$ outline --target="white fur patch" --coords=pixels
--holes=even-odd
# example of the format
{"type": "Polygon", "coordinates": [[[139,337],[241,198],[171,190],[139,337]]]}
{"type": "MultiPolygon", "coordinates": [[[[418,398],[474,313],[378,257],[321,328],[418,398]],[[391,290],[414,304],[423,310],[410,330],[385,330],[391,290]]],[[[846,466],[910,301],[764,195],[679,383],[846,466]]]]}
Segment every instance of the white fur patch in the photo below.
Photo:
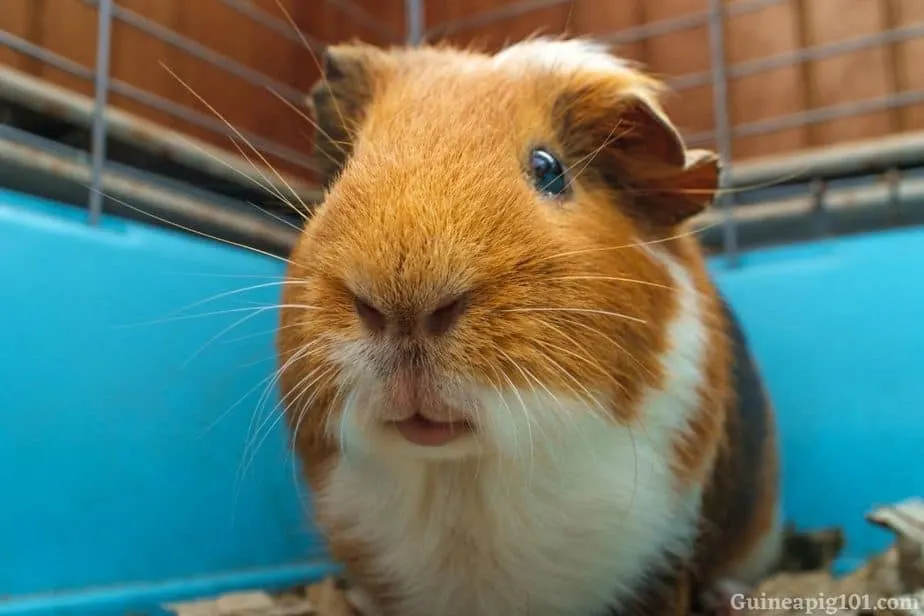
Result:
{"type": "Polygon", "coordinates": [[[586,71],[611,72],[617,71],[622,72],[632,70],[629,61],[613,55],[607,46],[601,43],[579,39],[557,40],[539,38],[518,43],[504,49],[494,56],[494,63],[518,67],[527,67],[536,66],[552,70],[567,71],[581,70],[586,71]]]}
{"type": "MultiPolygon", "coordinates": [[[[622,75],[638,73],[638,64],[613,54],[607,46],[602,43],[581,39],[553,40],[540,38],[515,44],[494,55],[493,60],[496,65],[513,69],[519,72],[531,69],[547,70],[565,74],[584,73],[601,73],[605,75],[622,75]]],[[[650,82],[643,83],[637,80],[624,80],[623,86],[628,88],[623,93],[627,96],[636,97],[645,103],[668,131],[673,132],[678,142],[683,143],[683,139],[679,132],[667,116],[658,100],[657,88],[650,82]]]]}
{"type": "Polygon", "coordinates": [[[670,326],[668,337],[670,348],[662,360],[667,378],[665,386],[662,390],[650,390],[643,406],[656,416],[665,416],[682,412],[684,421],[688,420],[689,414],[700,405],[699,388],[703,381],[703,359],[706,349],[706,333],[702,320],[699,293],[688,271],[666,252],[649,244],[639,243],[640,248],[667,269],[672,279],[679,298],[680,312],[670,326]]]}
{"type": "MultiPolygon", "coordinates": [[[[401,598],[396,614],[404,616],[469,616],[476,615],[589,616],[610,605],[618,606],[660,563],[665,554],[688,552],[697,529],[701,493],[697,487],[681,494],[672,471],[673,442],[699,404],[696,392],[703,379],[704,334],[698,296],[688,273],[665,253],[649,251],[675,277],[679,312],[669,328],[670,348],[663,359],[668,370],[665,389],[648,392],[639,421],[626,428],[603,418],[574,396],[541,389],[478,392],[486,411],[484,432],[503,454],[437,461],[406,455],[372,455],[369,447],[358,444],[351,455],[340,460],[316,500],[323,517],[346,526],[353,537],[372,553],[374,570],[401,598]]],[[[365,438],[360,430],[346,428],[347,442],[365,438]]]]}

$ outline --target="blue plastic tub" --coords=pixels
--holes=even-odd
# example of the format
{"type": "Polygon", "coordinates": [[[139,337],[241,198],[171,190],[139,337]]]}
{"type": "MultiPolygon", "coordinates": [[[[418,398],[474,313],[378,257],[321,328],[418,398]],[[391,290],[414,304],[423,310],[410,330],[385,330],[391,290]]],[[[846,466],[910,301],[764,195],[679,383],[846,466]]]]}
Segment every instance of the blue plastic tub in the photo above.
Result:
{"type": "MultiPolygon", "coordinates": [[[[0,302],[3,317],[0,364],[0,616],[79,614],[156,614],[160,602],[248,587],[278,587],[323,576],[332,566],[303,512],[309,496],[297,481],[273,395],[260,399],[272,371],[275,310],[251,311],[277,302],[282,263],[209,241],[111,218],[95,229],[84,224],[84,211],[0,190],[0,302]],[[263,285],[242,293],[231,292],[246,285],[263,285]]],[[[782,440],[784,496],[788,517],[803,528],[843,524],[848,536],[844,567],[887,545],[890,537],[862,520],[870,507],[924,493],[924,475],[919,467],[924,449],[924,272],[924,230],[914,229],[773,249],[747,255],[737,269],[713,262],[717,279],[740,314],[764,369],[778,409],[782,440]]]]}

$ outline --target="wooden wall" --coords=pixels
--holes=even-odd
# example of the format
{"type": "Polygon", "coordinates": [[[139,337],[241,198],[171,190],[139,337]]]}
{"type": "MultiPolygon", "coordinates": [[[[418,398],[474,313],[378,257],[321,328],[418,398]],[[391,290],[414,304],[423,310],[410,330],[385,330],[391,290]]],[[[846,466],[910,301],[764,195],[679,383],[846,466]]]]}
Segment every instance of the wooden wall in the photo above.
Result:
{"type": "MultiPolygon", "coordinates": [[[[732,79],[729,85],[731,120],[738,126],[839,103],[881,97],[901,90],[924,89],[924,73],[914,60],[924,56],[924,39],[920,38],[732,79]]],[[[307,155],[312,131],[305,121],[261,86],[252,85],[123,22],[115,22],[112,41],[112,73],[114,78],[202,112],[209,112],[159,65],[163,61],[233,124],[307,155]]],[[[708,0],[553,0],[537,11],[441,31],[439,25],[512,7],[524,0],[429,0],[425,2],[425,23],[430,40],[447,39],[466,44],[476,42],[489,49],[537,33],[570,33],[624,37],[627,28],[706,11],[708,0]]],[[[732,14],[726,29],[728,61],[733,64],[789,53],[804,47],[851,39],[889,27],[924,24],[924,0],[784,0],[760,3],[762,8],[732,14]]],[[[292,87],[306,91],[319,74],[311,53],[296,39],[248,19],[221,0],[118,0],[119,5],[292,87]]],[[[703,25],[643,40],[624,40],[617,49],[678,86],[668,108],[687,136],[703,135],[714,129],[712,86],[688,80],[690,75],[706,75],[710,68],[708,28],[703,25]]],[[[404,0],[249,0],[255,6],[284,25],[283,7],[307,35],[325,43],[357,38],[380,44],[404,40],[404,0]]],[[[95,58],[96,8],[89,0],[3,0],[0,28],[48,49],[90,70],[95,58]]],[[[741,159],[924,128],[924,104],[905,109],[881,111],[734,139],[733,157],[741,159]]],[[[0,61],[87,95],[93,91],[89,80],[73,76],[0,45],[0,61]]],[[[114,93],[112,103],[168,126],[231,148],[226,138],[114,93]]],[[[727,0],[731,11],[742,3],[754,5],[754,0],[727,0]]],[[[304,174],[303,169],[272,160],[292,172],[304,174]]]]}

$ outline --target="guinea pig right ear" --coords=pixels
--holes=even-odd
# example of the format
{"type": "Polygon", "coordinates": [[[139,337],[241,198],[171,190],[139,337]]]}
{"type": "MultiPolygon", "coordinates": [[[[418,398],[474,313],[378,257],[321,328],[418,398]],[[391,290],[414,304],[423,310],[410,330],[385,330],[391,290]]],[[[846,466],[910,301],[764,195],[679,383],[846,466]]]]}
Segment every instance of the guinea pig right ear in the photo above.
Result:
{"type": "Polygon", "coordinates": [[[376,86],[387,64],[386,52],[369,45],[359,44],[342,44],[328,47],[323,54],[321,79],[310,90],[307,102],[317,124],[315,143],[315,158],[325,186],[329,185],[341,170],[352,151],[354,137],[365,116],[365,111],[374,94],[376,86]]]}
{"type": "Polygon", "coordinates": [[[617,200],[633,217],[650,227],[663,229],[675,226],[700,213],[710,204],[718,188],[719,176],[719,159],[713,152],[687,148],[679,132],[666,115],[657,100],[658,84],[639,73],[622,71],[613,76],[594,75],[562,98],[563,139],[578,159],[588,159],[600,178],[618,194],[617,200]]]}

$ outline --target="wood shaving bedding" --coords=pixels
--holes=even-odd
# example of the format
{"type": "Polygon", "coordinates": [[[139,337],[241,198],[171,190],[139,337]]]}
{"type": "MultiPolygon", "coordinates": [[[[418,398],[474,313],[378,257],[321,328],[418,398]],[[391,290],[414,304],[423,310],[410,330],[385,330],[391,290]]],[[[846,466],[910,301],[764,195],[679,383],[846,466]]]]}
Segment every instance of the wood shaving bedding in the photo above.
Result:
{"type": "MultiPolygon", "coordinates": [[[[723,596],[723,604],[713,603],[708,612],[690,616],[924,616],[924,499],[912,499],[871,511],[866,517],[868,522],[891,532],[895,537],[893,544],[885,551],[870,558],[863,566],[844,576],[834,576],[829,569],[845,544],[840,529],[825,529],[813,532],[798,532],[789,527],[781,571],[747,591],[723,596]]],[[[168,605],[164,608],[176,616],[363,616],[346,585],[333,577],[286,593],[271,593],[259,591],[231,593],[215,598],[168,605]]]]}

